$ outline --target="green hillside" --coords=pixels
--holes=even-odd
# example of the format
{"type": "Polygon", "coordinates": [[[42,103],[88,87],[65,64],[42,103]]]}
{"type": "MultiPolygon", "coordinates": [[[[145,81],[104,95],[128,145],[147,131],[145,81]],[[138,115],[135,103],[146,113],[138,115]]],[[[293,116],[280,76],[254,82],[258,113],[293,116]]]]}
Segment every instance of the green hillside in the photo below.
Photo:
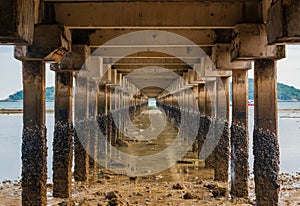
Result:
{"type": "MultiPolygon", "coordinates": [[[[300,101],[300,90],[293,87],[294,86],[290,86],[280,83],[277,84],[278,90],[278,100],[289,101],[300,101]]],[[[23,99],[23,91],[21,90],[22,91],[18,91],[13,94],[9,95],[9,97],[2,101],[22,101],[23,99]]],[[[46,101],[54,101],[55,89],[53,86],[51,87],[47,87],[46,90],[46,101]]],[[[254,81],[253,79],[249,79],[248,84],[248,94],[249,94],[248,98],[250,99],[254,99],[254,81]]],[[[231,89],[231,85],[230,88],[230,93],[232,92],[231,89]]]]}
{"type": "MultiPolygon", "coordinates": [[[[23,90],[19,90],[21,91],[18,91],[10,95],[8,95],[10,96],[6,99],[2,101],[22,101],[23,99],[23,90]]],[[[47,87],[46,90],[46,101],[54,101],[55,91],[55,90],[54,86],[50,87],[47,87]]]]}
{"type": "MultiPolygon", "coordinates": [[[[300,101],[300,90],[291,86],[290,86],[280,83],[277,84],[278,92],[278,100],[285,101],[300,101]]],[[[254,79],[250,78],[248,80],[248,99],[254,100],[254,79]]],[[[231,85],[230,88],[230,94],[232,93],[231,89],[231,85]]]]}

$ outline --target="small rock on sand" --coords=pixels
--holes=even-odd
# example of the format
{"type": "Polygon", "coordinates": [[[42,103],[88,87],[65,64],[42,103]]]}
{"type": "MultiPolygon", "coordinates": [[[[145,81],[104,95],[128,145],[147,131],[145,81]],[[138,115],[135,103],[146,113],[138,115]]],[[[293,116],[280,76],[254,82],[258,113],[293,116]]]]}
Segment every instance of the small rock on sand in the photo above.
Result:
{"type": "Polygon", "coordinates": [[[106,199],[111,200],[115,198],[116,199],[117,199],[121,196],[118,194],[118,191],[110,191],[112,192],[108,192],[105,197],[106,199]]]}
{"type": "Polygon", "coordinates": [[[214,183],[208,183],[210,184],[206,184],[203,186],[210,190],[214,189],[214,188],[218,187],[218,185],[214,183]]]}
{"type": "Polygon", "coordinates": [[[189,192],[187,192],[183,195],[183,199],[195,199],[198,197],[196,195],[189,192]]]}
{"type": "Polygon", "coordinates": [[[185,188],[183,184],[179,183],[178,183],[174,185],[173,184],[172,189],[177,190],[181,190],[185,188]]]}
{"type": "Polygon", "coordinates": [[[214,198],[215,197],[226,197],[228,195],[227,190],[226,188],[217,187],[215,188],[214,188],[212,192],[214,198]]]}
{"type": "Polygon", "coordinates": [[[119,206],[124,205],[120,200],[116,198],[112,198],[110,201],[109,199],[108,206],[119,206]]]}
{"type": "Polygon", "coordinates": [[[124,147],[128,147],[129,145],[126,141],[119,139],[117,139],[116,142],[118,146],[124,147]]]}

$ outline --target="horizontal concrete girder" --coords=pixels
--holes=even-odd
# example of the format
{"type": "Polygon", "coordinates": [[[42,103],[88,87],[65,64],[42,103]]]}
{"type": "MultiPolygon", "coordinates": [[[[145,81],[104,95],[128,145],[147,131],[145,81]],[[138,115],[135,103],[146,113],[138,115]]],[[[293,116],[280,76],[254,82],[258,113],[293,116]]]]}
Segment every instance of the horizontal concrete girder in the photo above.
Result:
{"type": "Polygon", "coordinates": [[[243,69],[251,69],[252,67],[252,63],[249,61],[231,61],[230,53],[231,45],[229,44],[216,44],[212,49],[212,60],[217,70],[224,70],[243,69]]]}
{"type": "Polygon", "coordinates": [[[172,57],[174,58],[162,58],[164,57],[158,58],[129,58],[125,57],[116,62],[115,63],[115,59],[109,58],[110,59],[106,58],[104,61],[104,63],[108,64],[121,65],[145,65],[150,64],[155,65],[153,64],[164,65],[180,65],[193,64],[200,63],[200,58],[194,58],[188,59],[184,61],[178,58],[172,57]]]}
{"type": "Polygon", "coordinates": [[[205,46],[212,46],[217,39],[215,31],[209,29],[205,30],[195,29],[180,29],[164,30],[164,32],[155,30],[147,31],[152,34],[150,40],[143,35],[138,36],[132,40],[131,38],[133,33],[137,34],[142,30],[132,29],[111,29],[89,30],[80,30],[76,29],[72,31],[72,42],[75,43],[77,42],[86,44],[93,47],[99,47],[105,44],[106,46],[110,45],[111,47],[130,46],[134,47],[143,45],[145,46],[149,45],[153,45],[152,41],[156,41],[155,44],[160,45],[182,45],[183,38],[188,39],[184,45],[190,45],[190,40],[194,45],[205,46]],[[163,37],[156,38],[159,36],[157,35],[163,35],[163,37]],[[121,39],[118,42],[115,38],[121,39]],[[178,41],[179,38],[182,41],[178,41]]]}
{"type": "MultiPolygon", "coordinates": [[[[182,69],[180,66],[180,68],[172,66],[160,66],[156,68],[161,68],[168,69],[176,73],[180,76],[182,76],[184,72],[188,71],[188,68],[182,69]]],[[[127,68],[123,69],[122,70],[123,66],[117,66],[119,67],[115,67],[118,71],[118,73],[120,73],[124,76],[128,75],[129,74],[134,71],[136,70],[134,68],[126,69],[127,68]]],[[[138,69],[143,67],[137,67],[137,69],[138,69]]]]}
{"type": "Polygon", "coordinates": [[[54,4],[56,19],[60,24],[73,28],[121,28],[128,29],[132,28],[139,29],[159,29],[199,28],[203,29],[212,28],[233,28],[234,25],[243,22],[251,23],[258,22],[262,22],[261,9],[261,1],[214,1],[210,2],[204,1],[193,2],[189,1],[181,2],[169,2],[165,1],[155,2],[98,2],[56,3],[54,4]]]}
{"type": "Polygon", "coordinates": [[[199,66],[198,64],[195,68],[198,73],[204,77],[208,77],[206,78],[213,77],[227,77],[231,76],[231,71],[229,70],[217,70],[215,65],[211,58],[209,56],[205,56],[201,58],[201,62],[199,66]]]}
{"type": "Polygon", "coordinates": [[[278,60],[284,58],[285,58],[285,46],[268,45],[266,26],[263,24],[240,24],[235,26],[234,31],[234,37],[232,44],[230,53],[231,55],[231,60],[241,60],[245,61],[245,60],[268,59],[278,60]]]}
{"type": "Polygon", "coordinates": [[[53,61],[60,62],[61,60],[67,53],[71,48],[71,34],[69,29],[63,28],[56,24],[52,24],[46,25],[36,25],[34,28],[34,34],[33,44],[28,46],[16,46],[14,55],[16,59],[21,60],[32,60],[53,61]]]}
{"type": "Polygon", "coordinates": [[[120,47],[110,47],[92,48],[91,51],[91,55],[96,56],[100,56],[104,58],[114,58],[115,61],[130,56],[139,56],[139,52],[145,54],[144,57],[147,57],[147,53],[149,53],[150,58],[153,53],[161,53],[165,55],[166,56],[171,56],[185,60],[186,59],[200,58],[203,56],[210,55],[211,53],[211,47],[194,47],[168,46],[164,45],[166,46],[152,46],[132,47],[128,47],[124,48],[120,47]]]}
{"type": "Polygon", "coordinates": [[[10,1],[5,0],[1,0],[0,3],[0,44],[18,44],[27,45],[32,43],[33,39],[35,19],[34,20],[35,14],[35,6],[34,1],[30,0],[31,1],[9,0],[10,1]]]}
{"type": "Polygon", "coordinates": [[[177,65],[190,64],[188,65],[195,64],[199,64],[200,62],[200,58],[190,58],[182,60],[174,57],[140,57],[136,58],[128,57],[130,58],[126,57],[118,61],[119,58],[107,58],[103,59],[103,63],[105,64],[122,65],[145,65],[150,64],[155,65],[153,64],[163,65],[161,64],[169,65],[174,64],[172,65],[177,65]]]}
{"type": "Polygon", "coordinates": [[[60,64],[60,69],[63,70],[72,70],[77,71],[75,70],[80,70],[85,63],[85,62],[88,58],[90,55],[90,48],[84,45],[72,45],[72,51],[67,54],[62,60],[60,64]]]}
{"type": "Polygon", "coordinates": [[[279,0],[275,3],[274,3],[268,11],[267,31],[268,35],[268,43],[271,44],[295,43],[300,43],[300,23],[299,19],[300,5],[300,0],[295,0],[285,1],[279,0]]]}

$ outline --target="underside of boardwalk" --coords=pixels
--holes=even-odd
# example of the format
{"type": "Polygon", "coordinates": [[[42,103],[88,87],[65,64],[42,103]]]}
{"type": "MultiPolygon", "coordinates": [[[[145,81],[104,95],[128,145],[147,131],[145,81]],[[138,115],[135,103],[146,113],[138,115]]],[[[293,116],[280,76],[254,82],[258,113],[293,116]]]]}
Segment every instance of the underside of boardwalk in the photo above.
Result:
{"type": "MultiPolygon", "coordinates": [[[[205,204],[205,192],[195,189],[200,180],[212,179],[225,185],[214,193],[218,195],[247,199],[249,195],[248,136],[248,69],[254,69],[255,105],[255,117],[253,139],[255,193],[257,205],[279,205],[279,157],[277,107],[277,61],[285,57],[285,44],[298,43],[300,39],[300,1],[296,0],[159,0],[128,1],[112,0],[0,0],[0,44],[15,45],[15,58],[22,61],[24,100],[24,126],[22,138],[22,206],[47,205],[47,157],[45,117],[45,64],[49,63],[56,75],[55,84],[55,128],[53,146],[53,178],[53,197],[70,199],[72,195],[72,181],[83,186],[101,181],[101,188],[116,190],[112,184],[102,179],[109,172],[121,175],[120,182],[131,185],[133,181],[158,181],[147,190],[155,191],[156,186],[161,190],[162,182],[169,187],[178,179],[187,185],[174,185],[180,190],[190,186],[194,194],[184,194],[183,199],[196,199],[200,205],[205,204]],[[229,103],[230,77],[232,80],[232,112],[229,103]],[[148,102],[155,99],[157,108],[148,108],[148,102]]],[[[111,194],[109,205],[118,205],[118,194],[111,194]]],[[[148,203],[166,205],[167,201],[162,198],[148,203]]],[[[132,197],[128,203],[144,204],[132,197]]]]}

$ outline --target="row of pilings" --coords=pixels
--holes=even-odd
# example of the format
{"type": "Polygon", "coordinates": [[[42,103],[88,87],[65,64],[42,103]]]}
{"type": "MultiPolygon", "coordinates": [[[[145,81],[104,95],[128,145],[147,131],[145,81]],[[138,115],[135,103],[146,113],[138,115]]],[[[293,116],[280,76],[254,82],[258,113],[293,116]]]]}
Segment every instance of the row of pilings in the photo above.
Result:
{"type": "MultiPolygon", "coordinates": [[[[76,181],[88,183],[93,181],[93,178],[97,177],[99,166],[98,159],[109,156],[109,147],[103,150],[105,141],[115,147],[119,139],[122,139],[125,128],[129,125],[132,119],[146,109],[147,105],[146,102],[129,107],[101,113],[95,117],[91,117],[83,120],[76,120],[73,125],[73,121],[59,121],[55,122],[53,145],[53,197],[68,198],[72,196],[72,177],[76,181]],[[73,156],[75,160],[74,170],[72,173],[72,168],[73,156]]],[[[22,152],[22,205],[47,205],[46,193],[47,167],[46,159],[47,155],[46,138],[46,127],[43,125],[31,127],[24,127],[23,133],[22,152]]]]}
{"type": "MultiPolygon", "coordinates": [[[[163,102],[159,102],[158,105],[167,115],[177,127],[184,128],[186,124],[189,128],[193,128],[195,123],[198,118],[200,119],[197,134],[192,148],[195,152],[197,148],[200,161],[204,159],[206,168],[213,168],[215,172],[214,176],[216,181],[230,182],[230,192],[232,197],[248,197],[249,191],[249,187],[248,183],[249,177],[249,150],[247,109],[240,108],[235,105],[241,104],[239,98],[234,96],[234,100],[239,102],[234,105],[233,117],[231,125],[228,119],[218,118],[214,116],[203,114],[197,114],[197,111],[180,109],[178,106],[171,106],[163,102]],[[229,178],[229,167],[231,172],[229,178]]],[[[279,150],[278,141],[275,133],[264,129],[255,127],[253,134],[254,143],[253,150],[254,158],[255,192],[258,199],[259,205],[274,205],[278,202],[279,182],[278,184],[279,164],[279,150]]],[[[192,134],[188,131],[182,136],[190,136],[192,134]]],[[[262,122],[266,120],[258,118],[262,122]]]]}
{"type": "MultiPolygon", "coordinates": [[[[210,114],[200,115],[194,114],[192,109],[179,108],[173,107],[175,100],[166,99],[173,104],[161,105],[173,121],[180,126],[180,134],[189,141],[198,141],[199,159],[205,159],[207,167],[215,168],[215,180],[228,181],[229,156],[229,140],[231,144],[231,159],[232,167],[231,185],[235,185],[231,191],[239,191],[232,196],[245,196],[248,192],[248,169],[247,152],[248,141],[246,129],[247,109],[236,107],[239,102],[247,107],[246,94],[242,99],[240,93],[235,87],[240,87],[243,91],[247,89],[246,85],[247,79],[245,75],[244,76],[233,74],[233,111],[232,115],[233,121],[239,128],[231,127],[231,139],[229,139],[229,121],[222,119],[210,114]]],[[[24,128],[22,148],[22,177],[25,181],[22,181],[22,195],[23,205],[46,205],[46,160],[47,154],[45,124],[45,94],[44,90],[45,76],[45,70],[44,63],[37,61],[27,61],[23,63],[24,69],[23,73],[24,93],[24,128]]],[[[275,62],[268,60],[260,60],[255,62],[255,117],[254,150],[255,161],[254,166],[256,197],[260,205],[272,204],[276,205],[278,201],[278,170],[279,158],[277,134],[277,124],[276,79],[274,75],[276,71],[275,62]],[[266,198],[264,190],[270,191],[266,198]],[[266,103],[265,99],[271,100],[266,103]]],[[[52,168],[56,170],[60,167],[60,172],[54,172],[54,191],[58,191],[57,196],[70,195],[71,172],[69,172],[72,165],[70,160],[73,145],[70,140],[72,129],[69,124],[72,112],[71,90],[66,88],[71,88],[72,74],[57,74],[57,91],[60,95],[56,95],[55,115],[56,119],[56,133],[53,148],[56,161],[52,168]],[[58,192],[63,189],[67,192],[58,192]]],[[[76,181],[88,182],[91,161],[89,156],[95,156],[93,152],[89,153],[91,149],[90,136],[97,136],[98,131],[90,131],[89,127],[95,123],[89,121],[96,120],[95,115],[90,118],[83,111],[85,119],[75,119],[75,131],[74,144],[75,166],[74,177],[76,181]],[[87,138],[79,140],[82,136],[87,138]]],[[[135,115],[132,111],[142,111],[136,103],[134,107],[129,109],[131,115],[117,122],[114,117],[116,109],[105,112],[104,121],[108,123],[105,127],[105,139],[113,145],[118,140],[115,136],[122,132],[115,129],[121,122],[128,122],[135,115]]],[[[183,100],[187,100],[189,105],[194,104],[185,93],[184,95],[177,95],[183,100]]],[[[206,99],[205,91],[196,93],[199,99],[202,94],[206,99]]],[[[210,99],[198,103],[205,102],[205,107],[210,107],[210,99]]],[[[102,139],[94,138],[93,143],[102,139]]],[[[109,105],[106,103],[98,102],[102,105],[109,105]]],[[[229,102],[228,94],[225,103],[229,102]]],[[[212,110],[205,108],[205,112],[212,110]]],[[[220,99],[217,94],[217,103],[220,99]]],[[[215,84],[215,81],[208,84],[215,84]]],[[[92,150],[97,151],[97,147],[92,150]]],[[[112,108],[111,102],[109,108],[112,108]]],[[[212,89],[216,89],[215,85],[212,89]]]]}
{"type": "Polygon", "coordinates": [[[158,103],[158,107],[162,109],[171,120],[176,127],[180,128],[179,131],[182,137],[194,142],[193,143],[190,149],[194,152],[198,152],[198,158],[205,161],[205,167],[215,169],[215,180],[220,181],[228,181],[229,155],[229,125],[227,120],[221,119],[212,118],[206,115],[200,115],[200,113],[196,111],[188,110],[183,110],[178,107],[173,107],[162,103],[158,103]]]}

